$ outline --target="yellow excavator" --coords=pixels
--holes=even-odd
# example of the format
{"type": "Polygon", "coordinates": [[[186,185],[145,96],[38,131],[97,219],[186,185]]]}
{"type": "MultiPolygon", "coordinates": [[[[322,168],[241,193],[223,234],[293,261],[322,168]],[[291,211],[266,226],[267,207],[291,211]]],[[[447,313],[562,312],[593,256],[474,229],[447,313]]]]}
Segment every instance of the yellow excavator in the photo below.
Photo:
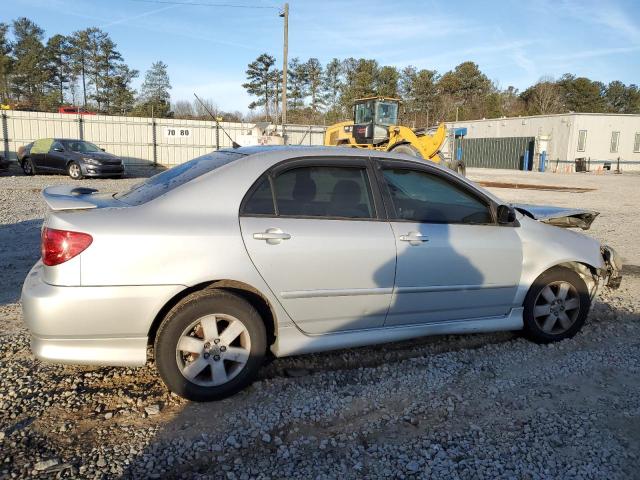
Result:
{"type": "Polygon", "coordinates": [[[384,97],[368,97],[355,100],[354,105],[354,119],[329,126],[325,132],[324,145],[331,146],[342,146],[371,149],[407,154],[443,164],[463,175],[466,170],[464,164],[461,160],[449,161],[442,155],[441,149],[447,138],[447,130],[445,124],[441,123],[433,134],[428,134],[425,129],[413,129],[398,124],[399,99],[384,97]]]}

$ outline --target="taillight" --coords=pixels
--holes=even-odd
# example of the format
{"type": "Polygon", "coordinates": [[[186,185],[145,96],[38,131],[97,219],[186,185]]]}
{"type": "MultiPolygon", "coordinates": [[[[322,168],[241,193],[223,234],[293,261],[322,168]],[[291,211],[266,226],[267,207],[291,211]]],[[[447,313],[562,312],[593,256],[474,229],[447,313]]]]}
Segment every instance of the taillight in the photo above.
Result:
{"type": "Polygon", "coordinates": [[[76,256],[89,247],[93,240],[90,234],[71,231],[52,229],[46,227],[42,230],[41,243],[41,251],[43,263],[48,266],[54,266],[65,262],[76,256]]]}

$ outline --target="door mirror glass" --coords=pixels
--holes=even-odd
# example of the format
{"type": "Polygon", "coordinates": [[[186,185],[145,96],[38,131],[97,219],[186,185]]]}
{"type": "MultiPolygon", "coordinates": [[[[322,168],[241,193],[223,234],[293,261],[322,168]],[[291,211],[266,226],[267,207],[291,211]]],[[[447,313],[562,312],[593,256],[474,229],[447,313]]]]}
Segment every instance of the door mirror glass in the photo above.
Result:
{"type": "Polygon", "coordinates": [[[503,224],[509,224],[513,223],[516,219],[516,214],[514,208],[508,205],[498,205],[497,211],[498,223],[503,224]]]}

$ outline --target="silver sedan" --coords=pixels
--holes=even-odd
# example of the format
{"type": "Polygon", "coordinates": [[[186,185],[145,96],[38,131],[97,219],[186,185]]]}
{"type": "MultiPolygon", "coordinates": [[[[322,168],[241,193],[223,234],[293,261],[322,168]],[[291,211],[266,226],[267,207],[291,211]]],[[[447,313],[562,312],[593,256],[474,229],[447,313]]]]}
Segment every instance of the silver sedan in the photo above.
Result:
{"type": "Polygon", "coordinates": [[[574,336],[582,327],[599,287],[619,285],[621,264],[614,251],[590,237],[558,226],[588,228],[597,212],[507,205],[466,179],[438,165],[398,154],[335,148],[250,147],[208,154],[155,176],[125,192],[110,196],[83,187],[49,187],[42,193],[49,207],[42,231],[42,257],[26,278],[22,297],[25,320],[32,334],[32,350],[38,358],[53,362],[121,366],[145,365],[149,345],[161,377],[171,391],[192,400],[220,399],[250,384],[268,351],[278,357],[442,334],[519,330],[536,342],[554,342],[574,336]]]}

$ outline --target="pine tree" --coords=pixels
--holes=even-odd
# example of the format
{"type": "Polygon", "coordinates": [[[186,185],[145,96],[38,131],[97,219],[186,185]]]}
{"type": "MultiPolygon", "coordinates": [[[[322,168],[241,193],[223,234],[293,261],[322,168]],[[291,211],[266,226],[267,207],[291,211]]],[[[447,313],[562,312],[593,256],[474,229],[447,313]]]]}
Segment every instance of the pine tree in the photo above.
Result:
{"type": "Polygon", "coordinates": [[[13,60],[10,55],[12,51],[12,46],[8,38],[9,25],[4,23],[0,23],[0,103],[9,103],[11,96],[9,82],[9,80],[13,64],[13,60]]]}
{"type": "Polygon", "coordinates": [[[145,74],[144,80],[141,87],[141,105],[139,105],[138,111],[148,116],[152,114],[157,117],[165,117],[170,115],[170,93],[171,85],[167,70],[168,66],[161,61],[153,62],[151,67],[145,74]]]}
{"type": "Polygon", "coordinates": [[[309,105],[315,118],[317,114],[324,105],[324,99],[322,93],[323,67],[317,58],[310,58],[306,64],[307,81],[308,87],[308,92],[310,99],[310,103],[309,105]]]}
{"type": "Polygon", "coordinates": [[[47,41],[46,50],[47,67],[49,71],[49,79],[51,83],[51,87],[56,91],[58,99],[58,104],[62,105],[64,101],[65,86],[70,80],[70,69],[69,65],[70,53],[70,44],[66,36],[58,34],[52,37],[47,41]]]}
{"type": "Polygon", "coordinates": [[[37,109],[46,107],[45,102],[45,86],[47,82],[47,74],[45,52],[45,48],[42,42],[44,31],[29,19],[23,17],[13,22],[13,31],[15,40],[13,50],[15,61],[12,74],[12,87],[16,98],[24,108],[37,109]]]}
{"type": "Polygon", "coordinates": [[[288,73],[287,86],[288,90],[287,94],[291,109],[294,111],[298,108],[304,106],[304,100],[308,95],[308,80],[307,63],[301,63],[298,57],[295,57],[290,60],[288,67],[288,73]]]}
{"type": "Polygon", "coordinates": [[[399,82],[399,78],[400,76],[398,71],[395,67],[389,66],[384,66],[378,70],[375,80],[375,89],[378,96],[390,97],[394,98],[398,96],[399,82]]]}
{"type": "Polygon", "coordinates": [[[259,56],[256,60],[249,64],[246,72],[247,78],[247,82],[242,85],[250,95],[257,97],[257,100],[253,101],[248,107],[252,110],[259,106],[263,106],[265,110],[265,114],[266,118],[272,120],[270,113],[270,105],[273,95],[273,73],[272,68],[275,63],[275,58],[265,53],[259,56]]]}

